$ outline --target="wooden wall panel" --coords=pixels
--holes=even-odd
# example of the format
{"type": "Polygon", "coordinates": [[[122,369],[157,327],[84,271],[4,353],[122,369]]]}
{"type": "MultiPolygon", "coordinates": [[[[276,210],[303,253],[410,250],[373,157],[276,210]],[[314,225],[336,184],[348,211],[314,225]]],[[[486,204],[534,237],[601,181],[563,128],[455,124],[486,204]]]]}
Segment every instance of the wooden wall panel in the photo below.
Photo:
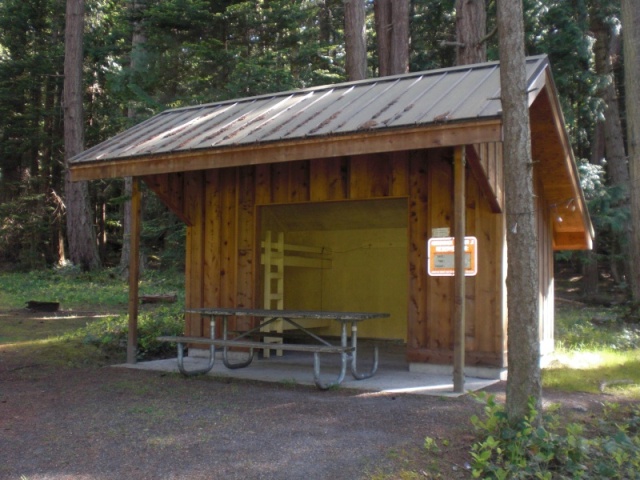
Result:
{"type": "MultiPolygon", "coordinates": [[[[427,273],[427,242],[435,227],[451,227],[453,215],[453,176],[450,148],[425,151],[401,152],[388,156],[365,156],[348,159],[331,159],[222,169],[191,173],[185,177],[185,210],[194,220],[194,227],[188,228],[187,269],[188,306],[204,305],[258,307],[256,296],[259,273],[256,205],[409,196],[408,259],[408,357],[409,361],[451,362],[453,285],[452,277],[429,277],[427,273]]],[[[467,363],[502,365],[505,338],[503,309],[504,297],[498,292],[504,283],[502,251],[504,246],[503,217],[495,214],[472,175],[467,175],[467,234],[478,236],[479,262],[479,277],[467,281],[467,363]]],[[[190,334],[208,334],[195,320],[189,321],[190,334]]],[[[249,322],[232,326],[232,328],[247,328],[249,322]]]]}
{"type": "MultiPolygon", "coordinates": [[[[255,247],[255,190],[254,186],[255,178],[253,167],[240,167],[238,179],[237,230],[237,282],[236,307],[255,308],[255,295],[254,282],[255,274],[254,267],[256,263],[254,259],[255,247]]],[[[234,329],[245,330],[252,326],[248,318],[239,319],[234,329]]]]}
{"type": "MultiPolygon", "coordinates": [[[[479,317],[477,313],[482,304],[482,300],[478,295],[479,282],[477,276],[465,276],[465,344],[466,350],[473,351],[477,350],[476,333],[478,328],[477,321],[486,322],[490,316],[484,317],[479,317]]],[[[469,169],[467,167],[465,182],[466,189],[465,196],[466,209],[465,210],[465,236],[477,236],[479,220],[480,200],[482,194],[469,169]]]]}
{"type": "Polygon", "coordinates": [[[385,197],[389,197],[392,177],[391,174],[391,167],[388,155],[378,154],[355,156],[350,158],[349,192],[351,199],[363,199],[385,197]]]}
{"type": "Polygon", "coordinates": [[[236,306],[236,295],[237,287],[236,283],[237,249],[237,232],[236,217],[237,195],[237,181],[238,173],[236,168],[220,169],[221,222],[220,269],[220,307],[232,307],[236,306]]]}
{"type": "MultiPolygon", "coordinates": [[[[502,306],[505,299],[502,290],[504,286],[503,265],[504,235],[502,230],[503,214],[494,214],[487,204],[480,201],[476,210],[477,216],[475,235],[478,241],[478,274],[475,280],[475,291],[476,299],[474,312],[476,327],[474,332],[476,351],[497,353],[502,351],[502,346],[506,338],[506,330],[505,312],[502,306]]],[[[496,366],[504,366],[500,364],[496,366]]]]}
{"type": "Polygon", "coordinates": [[[310,197],[309,186],[310,183],[309,178],[310,172],[309,161],[298,161],[289,163],[290,175],[289,173],[288,196],[288,202],[304,202],[308,201],[310,197]]]}
{"type": "Polygon", "coordinates": [[[255,200],[257,205],[265,205],[273,202],[272,196],[271,175],[271,165],[267,164],[260,164],[255,167],[255,200]]]}
{"type": "MultiPolygon", "coordinates": [[[[204,277],[203,273],[204,257],[204,173],[200,171],[186,173],[184,178],[185,206],[185,211],[194,224],[187,227],[187,249],[185,286],[187,294],[185,301],[185,308],[199,308],[203,306],[204,277]]],[[[192,336],[201,336],[203,332],[202,320],[199,315],[186,314],[186,334],[192,336]]]]}
{"type": "Polygon", "coordinates": [[[402,152],[394,152],[389,154],[390,185],[389,195],[393,197],[409,196],[409,163],[410,153],[406,151],[402,152]]]}
{"type": "MultiPolygon", "coordinates": [[[[219,170],[207,170],[205,174],[205,211],[204,216],[205,228],[204,277],[204,306],[220,306],[221,284],[221,209],[220,180],[219,170]]],[[[209,331],[208,324],[204,324],[204,336],[209,335],[209,331]]]]}
{"type": "MultiPolygon", "coordinates": [[[[428,322],[427,326],[430,334],[429,348],[435,350],[445,350],[449,351],[452,349],[453,333],[451,318],[453,301],[453,277],[429,277],[429,286],[427,296],[429,307],[428,322]]],[[[429,202],[430,229],[435,228],[450,227],[452,234],[453,208],[453,171],[451,163],[442,158],[443,151],[432,149],[429,153],[429,190],[428,194],[429,202]]],[[[429,237],[432,231],[428,231],[429,237]]]]}
{"type": "Polygon", "coordinates": [[[425,152],[415,152],[410,155],[409,164],[409,174],[410,178],[409,187],[409,207],[408,240],[409,250],[408,255],[409,269],[408,320],[408,354],[427,348],[429,340],[427,290],[428,279],[426,269],[427,255],[426,244],[429,237],[429,205],[428,160],[425,152]]]}
{"type": "Polygon", "coordinates": [[[538,178],[537,198],[538,226],[539,270],[540,306],[539,304],[540,323],[539,332],[541,344],[541,354],[544,355],[552,352],[554,348],[554,298],[553,225],[554,219],[545,201],[541,183],[538,178]]]}
{"type": "Polygon", "coordinates": [[[289,186],[289,182],[291,170],[289,164],[290,163],[278,163],[270,165],[271,169],[271,198],[274,203],[288,203],[290,197],[289,186]]]}
{"type": "Polygon", "coordinates": [[[348,198],[347,167],[348,168],[346,160],[339,158],[331,158],[329,159],[321,159],[311,160],[309,165],[310,177],[310,193],[309,197],[311,201],[319,201],[342,200],[348,198]]]}

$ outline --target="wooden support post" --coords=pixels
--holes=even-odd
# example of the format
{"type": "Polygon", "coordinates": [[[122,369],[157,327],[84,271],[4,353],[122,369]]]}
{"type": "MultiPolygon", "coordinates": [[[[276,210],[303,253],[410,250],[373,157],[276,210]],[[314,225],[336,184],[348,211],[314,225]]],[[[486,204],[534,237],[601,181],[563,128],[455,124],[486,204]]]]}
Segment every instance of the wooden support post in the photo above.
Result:
{"type": "Polygon", "coordinates": [[[466,162],[464,146],[455,147],[454,160],[454,232],[455,240],[454,263],[454,317],[454,363],[453,374],[454,392],[463,394],[465,381],[464,371],[465,357],[465,253],[464,249],[465,231],[465,211],[466,207],[465,188],[465,168],[466,162]]]}
{"type": "Polygon", "coordinates": [[[140,262],[140,255],[139,251],[141,223],[141,196],[139,179],[134,177],[132,183],[131,206],[131,231],[129,240],[130,244],[129,273],[128,333],[127,352],[127,363],[134,364],[137,359],[137,347],[138,339],[137,335],[138,323],[139,276],[140,262]]]}

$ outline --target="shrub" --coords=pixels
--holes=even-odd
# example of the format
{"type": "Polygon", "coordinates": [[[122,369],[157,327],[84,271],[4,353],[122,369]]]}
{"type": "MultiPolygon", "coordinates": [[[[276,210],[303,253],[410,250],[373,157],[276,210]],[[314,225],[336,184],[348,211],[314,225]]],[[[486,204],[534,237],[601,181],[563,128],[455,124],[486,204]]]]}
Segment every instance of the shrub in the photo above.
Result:
{"type": "Polygon", "coordinates": [[[640,406],[632,406],[625,409],[610,405],[605,408],[602,416],[595,425],[583,426],[573,423],[562,426],[554,414],[545,415],[543,425],[537,426],[532,422],[538,416],[531,400],[528,414],[516,427],[509,424],[504,407],[497,404],[494,397],[482,394],[477,397],[485,402],[485,420],[481,420],[475,415],[471,420],[480,438],[471,448],[473,478],[500,479],[603,479],[631,479],[640,478],[640,439],[637,434],[640,421],[640,406]]]}
{"type": "MultiPolygon", "coordinates": [[[[169,336],[182,335],[184,324],[182,313],[177,307],[161,307],[151,312],[140,313],[138,320],[138,349],[137,356],[138,360],[163,357],[170,355],[175,355],[175,345],[157,341],[156,337],[165,335],[169,336]]],[[[126,349],[128,333],[128,320],[126,315],[113,316],[94,322],[75,332],[73,336],[81,338],[84,342],[97,346],[108,353],[118,352],[126,349]]]]}

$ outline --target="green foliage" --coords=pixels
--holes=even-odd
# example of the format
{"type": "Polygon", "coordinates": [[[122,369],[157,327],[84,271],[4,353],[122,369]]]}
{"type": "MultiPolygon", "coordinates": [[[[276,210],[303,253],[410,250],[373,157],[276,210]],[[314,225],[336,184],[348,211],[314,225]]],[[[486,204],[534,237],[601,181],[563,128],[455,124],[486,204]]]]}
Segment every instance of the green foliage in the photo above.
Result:
{"type": "Polygon", "coordinates": [[[45,267],[50,254],[49,248],[52,236],[52,224],[44,219],[48,216],[52,217],[56,211],[55,206],[48,202],[45,195],[23,195],[4,203],[0,203],[0,265],[9,266],[13,269],[25,270],[45,267]]]}
{"type": "Polygon", "coordinates": [[[622,308],[585,308],[579,309],[562,307],[556,309],[555,326],[556,349],[551,362],[543,371],[543,386],[567,391],[579,391],[595,393],[615,391],[616,394],[632,398],[640,398],[640,326],[623,321],[626,311],[622,308]]]}
{"type": "MultiPolygon", "coordinates": [[[[79,321],[84,321],[85,325],[57,338],[56,343],[49,339],[46,346],[50,349],[59,348],[66,350],[65,345],[76,345],[80,342],[88,346],[97,347],[107,356],[121,356],[126,350],[128,327],[128,314],[111,315],[96,319],[94,315],[85,316],[86,310],[122,310],[127,305],[128,291],[127,283],[111,270],[84,272],[74,266],[50,270],[39,270],[26,273],[0,273],[0,306],[12,308],[22,308],[28,300],[60,301],[62,309],[68,312],[78,309],[77,315],[86,320],[76,320],[63,316],[54,324],[29,328],[26,332],[22,320],[16,325],[7,325],[12,338],[1,336],[0,342],[26,342],[56,333],[55,329],[64,326],[74,326],[79,321]]],[[[141,279],[139,288],[143,294],[177,293],[178,299],[176,303],[141,307],[138,320],[138,358],[142,359],[175,354],[175,345],[157,342],[156,337],[163,335],[181,335],[184,329],[184,279],[182,274],[171,271],[146,271],[141,279]]],[[[65,353],[65,358],[73,356],[79,362],[79,356],[65,353]]]]}
{"type": "MultiPolygon", "coordinates": [[[[73,265],[49,270],[37,270],[25,273],[0,273],[0,303],[3,307],[22,308],[28,300],[49,301],[57,301],[61,303],[61,308],[67,310],[81,308],[122,308],[128,304],[128,284],[120,278],[115,270],[108,269],[92,272],[84,272],[73,265]]],[[[142,294],[154,294],[172,292],[177,292],[179,300],[176,305],[183,304],[184,276],[171,271],[156,271],[148,270],[142,276],[139,289],[142,294]]]]}
{"type": "Polygon", "coordinates": [[[15,308],[24,307],[25,303],[30,300],[60,302],[63,309],[71,309],[90,305],[94,307],[111,307],[127,305],[127,285],[121,281],[116,281],[116,275],[111,270],[105,270],[94,272],[82,272],[79,268],[69,266],[50,270],[35,270],[24,273],[0,273],[0,296],[3,306],[15,308]]]}
{"type": "Polygon", "coordinates": [[[544,425],[537,425],[534,420],[539,417],[532,398],[529,407],[529,414],[515,426],[508,422],[504,407],[496,403],[494,397],[482,394],[477,397],[485,403],[485,419],[474,416],[471,420],[480,439],[471,448],[473,478],[496,479],[599,479],[603,478],[620,479],[640,478],[640,439],[638,435],[638,420],[640,409],[633,405],[623,412],[617,408],[606,408],[602,417],[590,429],[574,422],[563,426],[553,414],[545,415],[544,425]],[[618,422],[628,416],[631,422],[623,426],[618,422]]]}
{"type": "Polygon", "coordinates": [[[440,449],[437,443],[436,439],[428,436],[426,437],[425,437],[423,446],[426,451],[428,452],[432,452],[437,453],[440,449]]]}
{"type": "Polygon", "coordinates": [[[413,5],[413,13],[410,24],[412,44],[410,55],[410,71],[420,71],[451,66],[455,64],[456,51],[454,47],[443,47],[442,42],[448,41],[452,42],[456,40],[455,25],[455,0],[414,0],[413,5]],[[434,25],[439,25],[435,29],[434,25]]]}
{"type": "Polygon", "coordinates": [[[527,54],[549,54],[556,85],[573,147],[579,158],[589,158],[590,144],[595,120],[602,113],[602,106],[598,95],[599,79],[594,71],[592,63],[592,54],[593,41],[591,37],[588,10],[589,0],[578,0],[570,2],[553,0],[525,0],[525,20],[527,54]]]}
{"type": "MultiPolygon", "coordinates": [[[[137,356],[138,360],[160,357],[168,355],[174,356],[176,351],[176,345],[157,341],[156,337],[166,335],[170,336],[181,335],[184,330],[184,318],[181,306],[164,306],[149,312],[142,312],[138,318],[138,349],[137,356]]],[[[126,350],[128,334],[128,315],[111,316],[111,317],[93,322],[71,334],[69,338],[78,338],[88,344],[97,346],[106,353],[122,352],[126,350]]]]}
{"type": "Polygon", "coordinates": [[[585,308],[579,309],[564,307],[557,307],[555,318],[555,337],[561,349],[571,351],[598,350],[627,351],[640,349],[640,329],[638,325],[627,323],[622,320],[625,313],[624,308],[585,308]]]}

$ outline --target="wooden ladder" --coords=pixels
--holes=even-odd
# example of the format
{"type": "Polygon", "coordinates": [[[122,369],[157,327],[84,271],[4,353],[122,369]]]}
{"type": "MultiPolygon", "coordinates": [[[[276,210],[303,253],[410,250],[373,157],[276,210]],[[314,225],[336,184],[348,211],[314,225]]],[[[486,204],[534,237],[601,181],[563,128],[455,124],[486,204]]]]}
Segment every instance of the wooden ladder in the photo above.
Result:
{"type": "MultiPolygon", "coordinates": [[[[277,237],[274,242],[272,231],[267,231],[264,243],[263,255],[264,271],[264,308],[280,310],[284,309],[284,269],[285,257],[284,232],[278,232],[277,237]]],[[[280,319],[264,327],[263,331],[283,334],[283,320],[280,319]]],[[[277,344],[283,342],[283,337],[271,337],[265,336],[264,342],[277,344]]],[[[271,349],[264,349],[264,357],[269,358],[271,349]]],[[[284,351],[275,349],[277,356],[281,356],[284,351]]]]}

